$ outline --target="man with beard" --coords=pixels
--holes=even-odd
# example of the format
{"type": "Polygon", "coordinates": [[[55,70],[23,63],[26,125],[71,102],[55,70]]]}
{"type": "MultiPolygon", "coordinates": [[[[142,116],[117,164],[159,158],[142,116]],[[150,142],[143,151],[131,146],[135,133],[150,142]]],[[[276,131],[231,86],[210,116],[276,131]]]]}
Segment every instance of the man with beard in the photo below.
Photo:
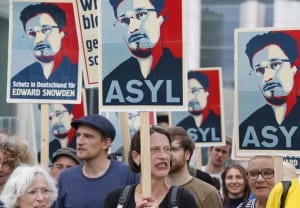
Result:
{"type": "Polygon", "coordinates": [[[205,182],[190,175],[188,168],[190,159],[192,155],[195,148],[195,144],[182,127],[172,127],[166,128],[171,137],[171,161],[172,165],[168,178],[167,182],[171,185],[177,186],[181,186],[189,191],[193,194],[197,204],[197,208],[223,208],[221,198],[217,190],[212,186],[205,182]]]}
{"type": "Polygon", "coordinates": [[[220,116],[215,115],[214,111],[210,110],[208,105],[209,89],[209,81],[207,76],[201,72],[197,71],[188,71],[188,110],[190,115],[185,118],[176,125],[183,127],[192,138],[194,142],[221,142],[221,121],[220,116]]]}
{"type": "Polygon", "coordinates": [[[300,145],[299,141],[300,133],[300,121],[299,117],[300,113],[299,100],[297,96],[295,81],[295,76],[297,72],[297,68],[295,62],[298,56],[298,42],[289,35],[282,32],[270,32],[254,36],[246,45],[246,52],[252,69],[250,75],[258,78],[259,82],[259,90],[267,103],[255,111],[239,125],[239,129],[240,149],[269,149],[284,150],[290,149],[300,150],[300,145]]]}
{"type": "Polygon", "coordinates": [[[30,5],[21,10],[20,19],[23,25],[23,28],[27,36],[32,42],[32,51],[36,61],[22,70],[11,78],[11,97],[18,98],[24,97],[23,93],[17,93],[18,89],[26,89],[32,91],[27,91],[26,98],[33,98],[42,97],[46,99],[53,99],[58,98],[61,96],[47,93],[49,88],[60,90],[72,90],[72,93],[64,97],[65,100],[74,99],[77,94],[78,72],[78,65],[71,62],[69,57],[63,55],[62,44],[63,39],[67,33],[64,32],[64,28],[66,24],[66,15],[64,10],[54,4],[46,3],[38,3],[40,4],[30,5]]]}
{"type": "Polygon", "coordinates": [[[161,35],[161,28],[163,24],[167,19],[162,14],[165,5],[165,1],[135,0],[110,0],[110,3],[113,8],[114,15],[117,20],[116,26],[120,26],[122,30],[125,42],[132,56],[118,66],[104,78],[102,87],[103,91],[103,104],[110,105],[182,105],[182,67],[182,58],[175,58],[169,49],[163,47],[163,43],[161,35]]]}

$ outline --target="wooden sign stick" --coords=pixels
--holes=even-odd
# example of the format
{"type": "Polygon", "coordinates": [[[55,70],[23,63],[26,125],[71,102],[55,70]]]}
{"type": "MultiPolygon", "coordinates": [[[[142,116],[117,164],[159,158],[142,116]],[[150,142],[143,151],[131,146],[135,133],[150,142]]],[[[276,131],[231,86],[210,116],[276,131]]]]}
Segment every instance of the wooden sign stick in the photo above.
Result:
{"type": "Polygon", "coordinates": [[[274,178],[275,184],[281,181],[283,177],[282,178],[283,172],[282,174],[283,170],[283,157],[281,156],[273,156],[274,164],[274,178]]]}
{"type": "Polygon", "coordinates": [[[121,128],[122,136],[123,148],[124,156],[124,160],[127,164],[128,162],[128,155],[130,144],[131,141],[129,132],[128,117],[128,113],[124,112],[121,112],[119,113],[120,117],[121,128]]]}
{"type": "Polygon", "coordinates": [[[143,196],[150,196],[151,194],[151,171],[150,150],[150,135],[149,116],[149,112],[141,112],[140,115],[140,125],[141,145],[141,182],[142,192],[143,196]]]}
{"type": "Polygon", "coordinates": [[[195,152],[195,166],[196,168],[201,169],[202,165],[202,151],[201,147],[197,146],[196,145],[195,152]]]}
{"type": "Polygon", "coordinates": [[[46,168],[48,168],[49,158],[49,104],[41,104],[41,165],[45,167],[46,168]]]}

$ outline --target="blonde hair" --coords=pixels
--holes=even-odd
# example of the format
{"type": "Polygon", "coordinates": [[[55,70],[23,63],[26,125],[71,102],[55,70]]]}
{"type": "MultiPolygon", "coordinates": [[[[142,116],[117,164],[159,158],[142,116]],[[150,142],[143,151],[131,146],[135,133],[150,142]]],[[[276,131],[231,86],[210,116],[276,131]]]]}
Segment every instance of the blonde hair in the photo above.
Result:
{"type": "Polygon", "coordinates": [[[14,169],[21,164],[35,165],[35,160],[33,154],[33,152],[30,147],[26,140],[23,139],[15,135],[6,135],[0,137],[0,151],[4,154],[4,158],[5,160],[12,169],[13,170],[14,169]]]}

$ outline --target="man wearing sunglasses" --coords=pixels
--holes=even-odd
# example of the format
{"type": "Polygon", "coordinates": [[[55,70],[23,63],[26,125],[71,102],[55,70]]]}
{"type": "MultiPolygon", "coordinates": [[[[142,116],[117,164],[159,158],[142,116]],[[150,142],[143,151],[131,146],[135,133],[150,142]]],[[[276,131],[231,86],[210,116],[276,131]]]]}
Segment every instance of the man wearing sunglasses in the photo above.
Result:
{"type": "Polygon", "coordinates": [[[67,34],[64,30],[67,22],[65,11],[57,5],[49,3],[41,3],[37,4],[31,4],[27,6],[21,11],[20,18],[25,33],[24,38],[30,41],[32,53],[36,61],[23,69],[11,78],[11,98],[21,98],[25,96],[28,98],[35,98],[56,99],[63,95],[65,100],[76,99],[78,78],[78,63],[72,63],[69,57],[64,54],[63,47],[63,40],[67,34]],[[50,89],[59,91],[60,93],[49,91],[50,89]]]}
{"type": "MultiPolygon", "coordinates": [[[[120,32],[130,53],[130,57],[115,68],[106,76],[103,81],[103,105],[178,105],[182,104],[182,62],[182,58],[176,58],[172,53],[170,49],[164,46],[164,42],[161,29],[166,21],[171,20],[162,14],[165,6],[165,1],[135,0],[109,0],[116,20],[115,26],[122,32],[120,32]]],[[[120,51],[115,51],[117,55],[120,51]]]]}
{"type": "Polygon", "coordinates": [[[300,144],[298,140],[300,135],[300,107],[296,89],[296,74],[298,69],[295,63],[298,56],[298,42],[286,33],[279,31],[273,31],[255,36],[246,44],[246,54],[250,62],[251,70],[249,74],[250,78],[254,78],[259,84],[259,91],[261,92],[266,104],[256,110],[240,124],[239,130],[239,134],[241,149],[277,149],[275,150],[295,149],[300,150],[300,144]]]}

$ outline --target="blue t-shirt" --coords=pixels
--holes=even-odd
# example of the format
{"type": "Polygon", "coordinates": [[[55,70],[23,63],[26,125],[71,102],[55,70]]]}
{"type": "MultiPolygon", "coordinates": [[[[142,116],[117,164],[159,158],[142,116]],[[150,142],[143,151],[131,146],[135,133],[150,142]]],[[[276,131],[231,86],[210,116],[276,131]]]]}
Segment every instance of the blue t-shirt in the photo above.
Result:
{"type": "Polygon", "coordinates": [[[56,208],[102,208],[104,200],[107,194],[112,191],[116,189],[124,186],[130,184],[134,184],[139,182],[139,174],[134,174],[129,168],[127,164],[118,161],[112,160],[110,166],[106,173],[100,177],[96,178],[89,178],[83,175],[82,170],[83,165],[80,165],[64,170],[59,177],[58,186],[59,191],[57,200],[56,204],[56,208]]]}

